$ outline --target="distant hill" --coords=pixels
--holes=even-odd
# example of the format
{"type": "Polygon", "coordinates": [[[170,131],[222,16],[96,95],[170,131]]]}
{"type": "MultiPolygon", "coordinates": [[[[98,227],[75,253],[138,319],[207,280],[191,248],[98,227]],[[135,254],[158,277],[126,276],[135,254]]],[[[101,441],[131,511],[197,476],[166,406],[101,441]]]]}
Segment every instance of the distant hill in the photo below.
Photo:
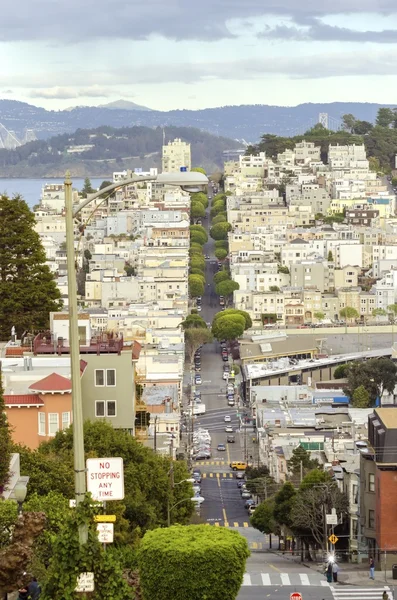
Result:
{"type": "Polygon", "coordinates": [[[120,100],[112,102],[100,106],[101,108],[105,108],[113,110],[117,109],[128,110],[150,111],[153,109],[143,106],[139,105],[130,101],[124,100],[120,100]]]}
{"type": "MultiPolygon", "coordinates": [[[[0,177],[61,177],[69,169],[74,177],[97,176],[110,177],[112,172],[137,167],[148,168],[152,166],[161,166],[161,149],[163,141],[163,131],[160,127],[152,128],[139,126],[117,129],[105,126],[94,129],[79,129],[72,134],[62,134],[49,139],[32,141],[13,150],[0,149],[0,177]]],[[[192,162],[193,166],[202,166],[210,173],[223,168],[224,152],[239,147],[239,142],[214,135],[194,128],[168,127],[166,140],[181,138],[191,144],[192,162]]]]}
{"type": "Polygon", "coordinates": [[[79,128],[90,129],[102,126],[119,127],[131,127],[135,125],[153,127],[163,126],[194,127],[218,135],[253,143],[257,142],[263,133],[270,133],[286,136],[301,134],[318,120],[319,113],[327,113],[332,123],[337,124],[343,114],[351,113],[359,119],[374,122],[378,109],[385,106],[392,106],[371,103],[337,102],[326,104],[303,104],[293,107],[258,105],[228,106],[201,110],[176,110],[164,112],[143,108],[126,110],[116,106],[109,110],[109,106],[87,107],[77,107],[71,110],[51,111],[22,102],[11,100],[0,100],[0,124],[13,131],[22,139],[26,130],[31,128],[39,139],[46,139],[54,135],[72,132],[79,128]]]}

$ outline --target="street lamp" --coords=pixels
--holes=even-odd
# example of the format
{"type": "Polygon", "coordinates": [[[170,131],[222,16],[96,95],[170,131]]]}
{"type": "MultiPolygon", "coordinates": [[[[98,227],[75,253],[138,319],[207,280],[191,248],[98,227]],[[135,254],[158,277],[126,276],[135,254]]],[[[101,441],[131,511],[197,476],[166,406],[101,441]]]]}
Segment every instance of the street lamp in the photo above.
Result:
{"type": "MultiPolygon", "coordinates": [[[[194,502],[198,504],[201,504],[204,500],[204,498],[200,496],[194,496],[196,497],[188,498],[184,498],[180,500],[176,503],[174,505],[170,506],[168,500],[167,515],[167,526],[170,527],[171,525],[171,514],[172,510],[182,503],[188,501],[194,502]]],[[[179,483],[189,482],[193,482],[195,481],[191,479],[187,479],[180,482],[179,483]]],[[[174,484],[177,485],[179,484],[174,484]]]]}
{"type": "Polygon", "coordinates": [[[20,518],[22,515],[22,506],[27,494],[27,486],[25,482],[19,481],[14,488],[13,493],[14,497],[17,502],[18,506],[18,514],[20,518]]]}
{"type": "MultiPolygon", "coordinates": [[[[177,186],[191,193],[199,191],[208,184],[208,179],[204,174],[197,172],[189,172],[167,173],[154,176],[142,176],[136,175],[117,183],[112,184],[91,195],[73,210],[72,183],[69,171],[65,178],[66,239],[69,317],[69,339],[71,370],[73,422],[73,443],[76,505],[84,500],[86,492],[86,475],[84,450],[82,398],[80,372],[80,355],[78,325],[77,288],[75,266],[74,231],[74,219],[84,207],[98,198],[115,190],[131,184],[150,181],[165,185],[177,186]]],[[[89,529],[82,524],[79,528],[79,545],[86,544],[89,529]]]]}

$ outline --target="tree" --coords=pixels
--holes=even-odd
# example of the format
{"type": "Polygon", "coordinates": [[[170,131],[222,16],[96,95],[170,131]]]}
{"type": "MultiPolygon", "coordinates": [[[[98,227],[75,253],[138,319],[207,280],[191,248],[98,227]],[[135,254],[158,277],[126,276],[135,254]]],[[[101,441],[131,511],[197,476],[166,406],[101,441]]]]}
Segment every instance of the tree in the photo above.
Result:
{"type": "Polygon", "coordinates": [[[125,263],[124,267],[124,271],[125,271],[127,276],[130,277],[135,276],[136,272],[136,271],[135,267],[134,267],[128,263],[125,263]]]}
{"type": "Polygon", "coordinates": [[[215,225],[222,222],[226,222],[227,221],[226,214],[220,213],[212,219],[212,225],[215,225]]]}
{"type": "Polygon", "coordinates": [[[211,227],[210,232],[210,236],[215,240],[226,240],[228,232],[231,231],[232,227],[230,223],[226,222],[227,223],[219,223],[211,227]]]}
{"type": "Polygon", "coordinates": [[[194,172],[198,172],[203,174],[206,175],[206,172],[204,168],[202,167],[194,167],[189,171],[194,172]]]}
{"type": "Polygon", "coordinates": [[[321,311],[318,311],[314,313],[314,317],[319,321],[322,321],[325,317],[325,313],[321,311]]]}
{"type": "Polygon", "coordinates": [[[376,317],[376,318],[380,316],[387,316],[387,311],[381,308],[376,308],[372,310],[372,316],[376,317]]]}
{"type": "Polygon", "coordinates": [[[287,266],[279,265],[278,264],[277,273],[285,274],[289,274],[290,272],[288,267],[287,266]]]}
{"type": "Polygon", "coordinates": [[[223,260],[227,257],[228,253],[228,251],[224,249],[220,248],[216,249],[215,250],[215,257],[219,260],[223,260]]]}
{"type": "Polygon", "coordinates": [[[194,203],[198,202],[203,205],[205,209],[207,208],[209,203],[208,198],[206,194],[202,192],[197,192],[199,193],[192,193],[190,197],[191,203],[194,203]]]}
{"type": "Polygon", "coordinates": [[[274,516],[278,524],[282,526],[284,525],[290,529],[292,524],[291,513],[293,505],[293,501],[296,495],[296,491],[291,482],[286,482],[281,488],[279,492],[275,495],[274,516]]]}
{"type": "Polygon", "coordinates": [[[217,319],[222,319],[235,316],[240,316],[244,318],[244,329],[246,330],[252,328],[252,320],[248,312],[238,309],[230,308],[223,311],[219,311],[221,312],[216,313],[213,319],[213,324],[219,320],[217,319]]]}
{"type": "Polygon", "coordinates": [[[226,340],[233,340],[241,337],[245,329],[245,319],[240,315],[227,315],[223,317],[224,318],[220,317],[212,322],[212,332],[215,338],[219,340],[225,339],[226,340]]]}
{"type": "Polygon", "coordinates": [[[190,242],[194,244],[198,244],[202,246],[207,242],[206,238],[202,233],[195,231],[196,232],[192,232],[190,236],[190,242]]]}
{"type": "Polygon", "coordinates": [[[310,471],[319,468],[319,463],[317,459],[311,459],[311,453],[305,450],[302,446],[298,446],[293,450],[291,458],[287,462],[288,469],[293,479],[300,479],[301,476],[306,474],[310,471]]]}
{"type": "Polygon", "coordinates": [[[357,361],[350,364],[347,374],[348,382],[347,394],[352,398],[356,389],[363,386],[368,393],[372,404],[376,401],[377,398],[381,399],[385,390],[391,395],[397,382],[397,367],[391,359],[387,358],[375,358],[361,362],[357,361]]]}
{"type": "Polygon", "coordinates": [[[358,311],[354,308],[349,306],[345,306],[347,307],[343,308],[339,311],[339,315],[344,319],[345,319],[346,329],[346,333],[347,331],[347,322],[350,320],[356,319],[360,316],[359,315],[358,311]]]}
{"type": "Polygon", "coordinates": [[[174,527],[148,532],[143,539],[139,549],[138,560],[141,585],[144,598],[152,600],[169,600],[171,596],[175,600],[200,600],[207,598],[214,600],[236,600],[243,578],[246,560],[249,555],[247,540],[236,531],[225,528],[207,527],[203,525],[192,525],[185,527],[174,527]]]}
{"type": "Polygon", "coordinates": [[[347,363],[345,364],[340,365],[335,369],[334,374],[334,379],[342,379],[346,377],[348,372],[349,364],[347,363]]]}
{"type": "Polygon", "coordinates": [[[192,234],[196,232],[204,236],[207,243],[208,239],[208,235],[205,229],[202,225],[191,225],[190,228],[190,233],[192,234]]]}
{"type": "Polygon", "coordinates": [[[189,293],[192,298],[199,297],[203,296],[204,292],[204,284],[202,278],[198,275],[189,275],[188,280],[189,289],[189,293]]]}
{"type": "MultiPolygon", "coordinates": [[[[99,190],[101,190],[111,185],[112,185],[113,182],[109,180],[106,180],[102,182],[99,188],[99,190]]],[[[109,194],[110,193],[105,193],[100,196],[102,199],[106,199],[108,196],[110,197],[115,195],[115,191],[113,191],[109,194]]],[[[90,193],[94,193],[92,192],[87,192],[90,193]]]]}
{"type": "Polygon", "coordinates": [[[328,251],[327,261],[329,262],[333,262],[334,260],[333,254],[331,250],[328,251]]]}
{"type": "Polygon", "coordinates": [[[371,405],[371,400],[368,392],[363,385],[361,385],[355,389],[353,393],[352,400],[352,404],[354,408],[369,408],[371,405]]]}
{"type": "Polygon", "coordinates": [[[35,218],[24,200],[19,196],[12,198],[1,194],[0,199],[0,332],[0,338],[4,340],[9,339],[12,326],[16,327],[17,334],[21,334],[24,330],[32,331],[45,328],[48,324],[50,312],[57,312],[62,306],[61,295],[53,276],[46,262],[46,256],[38,233],[34,230],[35,218]]]}
{"type": "Polygon", "coordinates": [[[12,445],[11,434],[6,414],[3,393],[1,378],[1,371],[0,373],[0,498],[1,498],[5,486],[8,481],[9,475],[10,457],[11,459],[12,445]]]}
{"type": "Polygon", "coordinates": [[[190,268],[193,269],[195,268],[200,270],[203,271],[205,270],[205,260],[203,256],[201,255],[202,256],[194,255],[190,260],[190,268]]]}
{"type": "Polygon", "coordinates": [[[394,121],[394,114],[391,108],[379,108],[376,120],[376,125],[380,127],[389,128],[390,126],[394,121]]]}
{"type": "Polygon", "coordinates": [[[206,329],[207,327],[206,323],[202,317],[197,314],[197,315],[193,314],[189,314],[181,324],[182,329],[187,330],[187,329],[196,328],[202,328],[206,329]]]}
{"type": "Polygon", "coordinates": [[[193,219],[205,217],[205,210],[203,205],[199,202],[192,202],[191,207],[191,216],[193,219]]]}
{"type": "Polygon", "coordinates": [[[229,274],[226,270],[222,270],[213,275],[213,280],[215,284],[218,284],[223,281],[230,280],[230,278],[229,274]]]}
{"type": "Polygon", "coordinates": [[[269,290],[272,292],[279,292],[280,290],[279,286],[273,285],[271,286],[270,286],[269,290]]]}
{"type": "Polygon", "coordinates": [[[367,121],[361,120],[357,120],[355,124],[353,133],[359,135],[367,135],[373,128],[373,124],[367,121]]]}
{"type": "Polygon", "coordinates": [[[220,214],[225,212],[226,208],[225,203],[220,201],[216,203],[213,203],[211,207],[210,214],[211,218],[215,217],[220,214]]]}
{"type": "Polygon", "coordinates": [[[227,250],[228,248],[228,241],[226,240],[219,240],[215,241],[215,248],[223,248],[227,250]]]}
{"type": "Polygon", "coordinates": [[[96,190],[93,189],[91,183],[90,179],[87,176],[84,180],[84,184],[83,188],[81,192],[81,196],[86,199],[88,195],[91,194],[95,193],[96,190]]]}
{"type": "Polygon", "coordinates": [[[255,510],[253,514],[250,519],[251,525],[262,533],[269,535],[278,533],[279,528],[276,521],[274,517],[274,508],[275,506],[274,499],[268,499],[261,503],[255,510]]]}
{"type": "Polygon", "coordinates": [[[190,274],[194,275],[198,275],[202,277],[204,277],[204,281],[205,279],[204,271],[203,270],[196,267],[193,268],[190,268],[190,274]]]}
{"type": "Polygon", "coordinates": [[[212,339],[212,335],[210,330],[206,327],[207,328],[190,328],[185,331],[185,345],[189,358],[191,364],[195,353],[200,346],[207,343],[211,343],[212,339]]]}

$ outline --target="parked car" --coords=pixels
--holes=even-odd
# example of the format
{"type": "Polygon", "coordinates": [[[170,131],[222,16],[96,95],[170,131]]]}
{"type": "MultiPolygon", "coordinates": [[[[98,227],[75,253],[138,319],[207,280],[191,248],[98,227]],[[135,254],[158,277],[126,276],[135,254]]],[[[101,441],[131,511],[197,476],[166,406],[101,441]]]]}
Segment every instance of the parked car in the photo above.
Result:
{"type": "Polygon", "coordinates": [[[242,488],[245,485],[244,480],[240,479],[238,480],[237,481],[237,486],[238,488],[242,488]]]}
{"type": "Polygon", "coordinates": [[[236,479],[244,479],[245,477],[245,472],[237,472],[236,475],[236,479]]]}
{"type": "Polygon", "coordinates": [[[243,499],[247,499],[251,498],[251,495],[249,491],[247,490],[246,490],[242,492],[241,496],[243,499]]]}
{"type": "Polygon", "coordinates": [[[226,447],[225,444],[221,443],[222,444],[218,444],[217,449],[219,451],[226,451],[226,447]]]}
{"type": "Polygon", "coordinates": [[[251,505],[255,504],[255,501],[251,498],[246,500],[244,505],[247,510],[251,505]]]}
{"type": "Polygon", "coordinates": [[[234,435],[231,435],[227,436],[227,443],[235,443],[235,437],[234,435]]]}
{"type": "Polygon", "coordinates": [[[231,416],[229,415],[225,415],[224,418],[224,422],[231,422],[231,416]]]}
{"type": "Polygon", "coordinates": [[[207,460],[211,458],[211,452],[207,450],[199,450],[194,456],[194,460],[207,460]]]}
{"type": "Polygon", "coordinates": [[[257,505],[255,504],[251,504],[248,508],[248,513],[251,517],[255,511],[257,507],[257,505]]]}
{"type": "Polygon", "coordinates": [[[201,375],[197,374],[195,376],[195,383],[196,385],[200,385],[202,382],[202,380],[201,375]]]}
{"type": "Polygon", "coordinates": [[[202,311],[202,308],[200,304],[198,304],[197,307],[197,311],[200,312],[202,311]]]}
{"type": "Polygon", "coordinates": [[[233,427],[231,425],[227,425],[225,428],[225,432],[228,433],[233,433],[233,427]]]}

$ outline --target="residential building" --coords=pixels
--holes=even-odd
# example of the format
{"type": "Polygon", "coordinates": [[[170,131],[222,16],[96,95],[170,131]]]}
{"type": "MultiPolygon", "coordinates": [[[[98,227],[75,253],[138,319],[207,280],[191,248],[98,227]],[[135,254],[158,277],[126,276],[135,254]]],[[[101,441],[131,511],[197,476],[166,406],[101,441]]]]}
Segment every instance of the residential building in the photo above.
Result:
{"type": "Polygon", "coordinates": [[[162,173],[168,173],[179,172],[181,168],[185,167],[188,172],[191,168],[191,155],[190,144],[177,138],[172,141],[169,141],[167,145],[163,145],[162,150],[162,173]]]}

